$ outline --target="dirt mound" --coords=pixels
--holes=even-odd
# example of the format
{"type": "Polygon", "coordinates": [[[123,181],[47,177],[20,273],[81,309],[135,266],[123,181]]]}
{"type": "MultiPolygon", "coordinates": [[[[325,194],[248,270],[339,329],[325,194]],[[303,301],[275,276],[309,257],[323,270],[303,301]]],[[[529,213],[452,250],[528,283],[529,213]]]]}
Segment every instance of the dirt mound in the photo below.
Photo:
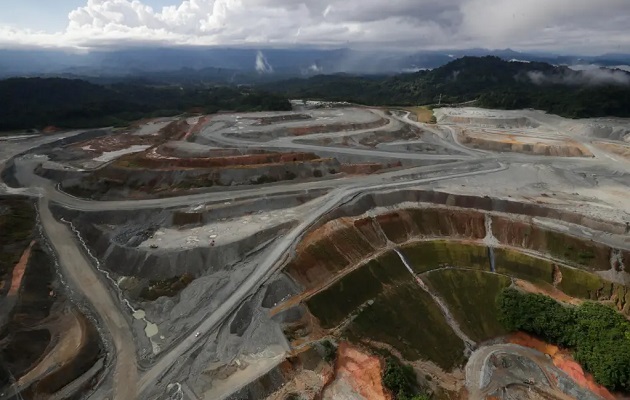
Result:
{"type": "Polygon", "coordinates": [[[630,145],[617,144],[604,142],[595,142],[594,145],[604,150],[623,157],[630,160],[630,145]]]}
{"type": "Polygon", "coordinates": [[[459,135],[458,137],[461,143],[473,148],[499,152],[514,152],[526,154],[551,156],[560,157],[593,157],[592,153],[582,145],[575,141],[571,140],[566,140],[560,141],[544,139],[539,139],[535,137],[512,135],[506,135],[483,132],[467,132],[459,135]]]}
{"type": "Polygon", "coordinates": [[[341,342],[337,351],[337,358],[335,368],[335,378],[331,383],[323,392],[322,399],[327,400],[346,399],[385,400],[392,400],[393,396],[384,388],[382,380],[382,373],[383,365],[381,360],[377,357],[363,352],[357,348],[352,346],[346,342],[341,342]]]}

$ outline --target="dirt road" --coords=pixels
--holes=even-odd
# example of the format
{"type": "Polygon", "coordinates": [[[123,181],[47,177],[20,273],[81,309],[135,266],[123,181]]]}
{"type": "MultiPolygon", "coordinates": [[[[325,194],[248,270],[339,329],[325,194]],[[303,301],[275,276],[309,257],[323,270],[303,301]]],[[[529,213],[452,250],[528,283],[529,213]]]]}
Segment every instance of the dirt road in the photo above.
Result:
{"type": "Polygon", "coordinates": [[[58,258],[61,271],[70,285],[83,294],[97,314],[105,329],[111,337],[115,351],[114,390],[114,399],[127,400],[136,399],[136,386],[138,379],[138,373],[136,363],[136,351],[132,335],[131,328],[121,312],[117,301],[113,298],[105,283],[100,280],[97,272],[77,243],[76,239],[68,226],[55,220],[49,209],[47,198],[41,197],[39,203],[39,209],[42,225],[45,233],[58,258]]]}

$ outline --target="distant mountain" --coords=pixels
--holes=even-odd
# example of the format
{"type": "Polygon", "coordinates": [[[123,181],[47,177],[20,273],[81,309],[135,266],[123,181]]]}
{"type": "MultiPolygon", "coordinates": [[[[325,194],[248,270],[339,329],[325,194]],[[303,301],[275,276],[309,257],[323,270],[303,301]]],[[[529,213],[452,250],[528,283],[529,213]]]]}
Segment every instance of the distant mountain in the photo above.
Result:
{"type": "Polygon", "coordinates": [[[375,76],[369,77],[345,74],[318,76],[307,79],[295,79],[264,85],[266,89],[275,91],[291,98],[308,98],[337,101],[347,101],[370,105],[427,105],[439,103],[452,104],[476,100],[478,105],[493,108],[537,108],[568,117],[617,116],[630,117],[630,72],[605,68],[576,71],[564,66],[554,66],[548,63],[507,61],[495,56],[477,57],[465,56],[435,69],[393,76],[375,76]]]}
{"type": "Polygon", "coordinates": [[[84,128],[108,126],[124,126],[132,121],[147,117],[174,115],[189,112],[213,113],[222,110],[251,111],[290,110],[291,106],[288,100],[282,96],[265,93],[249,88],[245,89],[225,86],[184,88],[176,86],[159,86],[147,85],[139,81],[106,85],[99,85],[76,79],[46,78],[12,78],[0,81],[0,131],[35,128],[43,128],[50,125],[65,128],[84,128]]]}
{"type": "Polygon", "coordinates": [[[249,84],[293,77],[312,76],[320,74],[348,73],[359,74],[393,74],[437,68],[463,56],[496,56],[504,60],[515,60],[545,62],[557,65],[594,64],[605,66],[630,65],[630,54],[609,54],[597,57],[565,56],[543,53],[521,53],[510,49],[496,50],[479,49],[407,52],[374,50],[300,48],[270,49],[202,47],[149,47],[106,51],[102,50],[80,53],[49,49],[33,50],[0,50],[0,77],[23,76],[60,76],[96,79],[122,79],[148,76],[157,82],[174,83],[192,82],[249,84]]]}

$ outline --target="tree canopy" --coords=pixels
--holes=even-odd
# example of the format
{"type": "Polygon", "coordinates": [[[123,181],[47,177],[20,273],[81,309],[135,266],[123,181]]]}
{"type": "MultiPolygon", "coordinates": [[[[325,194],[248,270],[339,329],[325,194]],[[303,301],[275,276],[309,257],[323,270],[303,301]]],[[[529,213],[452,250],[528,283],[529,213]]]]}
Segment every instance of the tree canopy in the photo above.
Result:
{"type": "Polygon", "coordinates": [[[575,358],[586,370],[592,374],[596,381],[611,390],[630,392],[630,322],[613,309],[600,303],[586,302],[579,306],[570,306],[559,303],[549,297],[537,294],[524,294],[514,289],[507,288],[498,297],[501,321],[509,330],[521,330],[538,336],[555,344],[571,349],[575,358]]]}
{"type": "Polygon", "coordinates": [[[120,83],[106,86],[93,84],[82,80],[55,78],[14,78],[0,81],[0,131],[5,130],[40,128],[51,125],[66,128],[83,128],[105,126],[120,126],[141,118],[173,115],[193,110],[209,113],[213,113],[221,110],[251,111],[290,110],[291,106],[288,100],[281,95],[271,94],[248,88],[240,88],[223,86],[205,87],[154,86],[135,83],[120,83]]]}
{"type": "MultiPolygon", "coordinates": [[[[616,84],[612,81],[597,80],[591,76],[565,67],[557,67],[546,63],[508,62],[496,57],[463,57],[433,70],[393,76],[356,76],[344,74],[315,76],[309,79],[292,79],[280,83],[266,84],[266,88],[286,95],[291,98],[311,98],[334,101],[346,101],[369,105],[386,105],[397,106],[443,104],[454,104],[476,100],[475,105],[490,108],[511,109],[534,108],[572,118],[606,116],[630,117],[630,85],[616,84]]],[[[623,71],[615,71],[616,75],[630,82],[630,74],[623,71]]]]}

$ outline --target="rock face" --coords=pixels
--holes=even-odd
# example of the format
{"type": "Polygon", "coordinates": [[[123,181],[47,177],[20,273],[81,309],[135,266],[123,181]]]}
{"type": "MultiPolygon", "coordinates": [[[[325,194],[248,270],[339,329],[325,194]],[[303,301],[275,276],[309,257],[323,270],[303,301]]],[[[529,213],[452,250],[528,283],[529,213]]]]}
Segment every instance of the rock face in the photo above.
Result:
{"type": "Polygon", "coordinates": [[[584,268],[592,270],[610,270],[611,248],[603,244],[582,239],[542,228],[536,225],[522,221],[517,221],[495,215],[492,219],[493,233],[500,242],[512,246],[533,250],[545,254],[549,254],[557,258],[584,268]]]}
{"type": "Polygon", "coordinates": [[[444,115],[439,118],[439,122],[442,122],[469,125],[473,126],[515,128],[535,128],[541,125],[540,124],[527,117],[522,117],[504,118],[485,116],[462,116],[444,115]]]}
{"type": "Polygon", "coordinates": [[[101,195],[113,190],[143,189],[148,192],[177,188],[184,189],[199,187],[226,186],[259,184],[298,179],[319,178],[339,173],[341,165],[336,159],[312,159],[314,160],[279,162],[266,164],[236,165],[221,167],[189,169],[185,168],[145,169],[138,169],[112,165],[98,171],[77,182],[77,176],[64,175],[66,180],[62,182],[62,188],[67,189],[94,192],[101,195]]]}
{"type": "Polygon", "coordinates": [[[123,245],[116,242],[112,233],[93,225],[87,224],[79,228],[88,246],[106,269],[120,276],[131,276],[156,280],[166,279],[187,274],[197,277],[210,272],[216,272],[241,260],[263,243],[275,238],[279,234],[290,227],[292,223],[286,223],[268,229],[259,231],[248,237],[222,245],[211,247],[197,247],[175,250],[147,249],[123,245]]]}
{"type": "Polygon", "coordinates": [[[482,132],[466,132],[458,136],[460,142],[470,147],[491,151],[502,152],[514,152],[528,154],[561,157],[592,157],[593,155],[590,151],[580,144],[571,140],[559,141],[555,140],[539,141],[535,141],[531,138],[524,136],[512,136],[498,135],[482,132]]]}
{"type": "MultiPolygon", "coordinates": [[[[369,217],[341,217],[328,222],[308,234],[297,248],[295,258],[287,265],[286,270],[293,279],[305,288],[314,288],[326,282],[343,270],[360,262],[383,252],[388,245],[398,245],[428,238],[445,238],[482,241],[486,236],[485,212],[460,208],[428,207],[415,209],[404,209],[369,217]]],[[[498,241],[498,245],[516,247],[548,255],[576,267],[593,272],[611,270],[611,257],[616,259],[616,271],[623,271],[624,259],[630,260],[627,250],[619,251],[607,245],[545,228],[525,219],[512,217],[504,214],[491,214],[492,235],[498,241]]],[[[520,210],[543,215],[544,209],[527,207],[520,210]]],[[[604,222],[586,220],[587,224],[598,225],[604,222]]],[[[516,204],[504,203],[505,208],[517,208],[516,204]]],[[[566,215],[575,220],[583,220],[575,215],[566,215]]],[[[547,214],[554,214],[554,210],[546,210],[547,214]]],[[[458,199],[462,202],[467,199],[458,199]]]]}

